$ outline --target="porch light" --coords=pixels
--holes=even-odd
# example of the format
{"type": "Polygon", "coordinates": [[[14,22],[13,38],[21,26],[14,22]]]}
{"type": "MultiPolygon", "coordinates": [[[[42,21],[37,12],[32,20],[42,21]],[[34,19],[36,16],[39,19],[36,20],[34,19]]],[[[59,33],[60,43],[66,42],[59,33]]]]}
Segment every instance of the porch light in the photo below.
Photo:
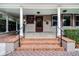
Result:
{"type": "Polygon", "coordinates": [[[40,14],[39,10],[37,13],[38,14],[40,14]]]}
{"type": "Polygon", "coordinates": [[[63,10],[63,12],[67,12],[67,10],[63,10]]]}

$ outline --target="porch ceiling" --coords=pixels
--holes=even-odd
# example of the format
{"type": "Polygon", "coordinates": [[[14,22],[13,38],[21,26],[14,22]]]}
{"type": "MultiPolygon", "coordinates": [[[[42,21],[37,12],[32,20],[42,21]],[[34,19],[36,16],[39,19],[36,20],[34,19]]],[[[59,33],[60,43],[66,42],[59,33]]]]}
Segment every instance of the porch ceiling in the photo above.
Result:
{"type": "Polygon", "coordinates": [[[63,13],[66,14],[64,13],[69,13],[72,14],[70,13],[75,14],[79,14],[79,4],[68,4],[70,3],[66,4],[67,3],[61,4],[63,3],[59,4],[56,3],[52,4],[53,3],[48,4],[44,3],[46,4],[42,3],[40,3],[36,4],[38,3],[34,4],[33,3],[31,4],[32,3],[28,4],[9,4],[11,3],[7,4],[3,3],[4,4],[0,4],[0,11],[2,11],[10,14],[14,16],[19,16],[20,13],[19,8],[22,7],[24,8],[23,13],[25,15],[37,15],[38,10],[40,13],[39,15],[44,15],[57,14],[57,12],[56,8],[59,6],[63,7],[61,9],[61,14],[63,13]],[[66,10],[66,12],[63,12],[63,10],[66,10]],[[76,7],[77,8],[72,8],[72,7],[76,7]]]}
{"type": "MultiPolygon", "coordinates": [[[[46,15],[57,14],[57,10],[55,9],[24,9],[23,12],[24,15],[38,15],[37,13],[39,10],[40,14],[39,15],[46,15]]],[[[2,11],[10,14],[14,16],[19,16],[20,12],[19,13],[19,8],[0,8],[0,11],[2,11]]],[[[74,9],[70,8],[72,9],[63,8],[62,10],[61,8],[61,14],[68,14],[66,13],[71,14],[79,14],[79,8],[74,9]],[[63,10],[66,10],[66,12],[63,12],[63,10]]]]}
{"type": "Polygon", "coordinates": [[[20,12],[19,8],[0,8],[0,12],[2,12],[15,16],[19,16],[20,12]]]}

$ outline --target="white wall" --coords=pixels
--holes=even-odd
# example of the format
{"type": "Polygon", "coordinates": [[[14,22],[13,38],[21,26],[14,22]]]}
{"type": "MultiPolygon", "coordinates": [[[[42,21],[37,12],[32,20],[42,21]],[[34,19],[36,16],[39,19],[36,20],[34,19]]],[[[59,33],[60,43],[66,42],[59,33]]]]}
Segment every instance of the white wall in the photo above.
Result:
{"type": "Polygon", "coordinates": [[[34,20],[34,24],[26,24],[25,29],[26,31],[24,32],[35,32],[36,30],[35,31],[36,24],[35,26],[36,22],[34,20]]]}
{"type": "Polygon", "coordinates": [[[14,41],[16,42],[12,42],[0,43],[0,56],[6,55],[14,51],[19,45],[18,46],[18,41],[14,41]]]}
{"type": "Polygon", "coordinates": [[[5,55],[6,52],[5,49],[6,51],[5,47],[6,47],[5,43],[0,43],[0,56],[3,55],[5,55]]]}
{"type": "Polygon", "coordinates": [[[43,16],[43,32],[50,32],[51,26],[51,16],[50,15],[48,16],[43,16]],[[48,22],[48,24],[45,23],[48,22]]]}

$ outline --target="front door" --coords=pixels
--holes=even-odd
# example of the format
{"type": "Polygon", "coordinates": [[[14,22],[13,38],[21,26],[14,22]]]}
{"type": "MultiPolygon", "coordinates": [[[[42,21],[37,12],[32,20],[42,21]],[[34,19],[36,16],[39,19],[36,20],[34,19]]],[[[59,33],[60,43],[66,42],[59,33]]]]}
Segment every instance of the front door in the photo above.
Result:
{"type": "Polygon", "coordinates": [[[43,16],[36,16],[36,32],[43,32],[43,16]]]}

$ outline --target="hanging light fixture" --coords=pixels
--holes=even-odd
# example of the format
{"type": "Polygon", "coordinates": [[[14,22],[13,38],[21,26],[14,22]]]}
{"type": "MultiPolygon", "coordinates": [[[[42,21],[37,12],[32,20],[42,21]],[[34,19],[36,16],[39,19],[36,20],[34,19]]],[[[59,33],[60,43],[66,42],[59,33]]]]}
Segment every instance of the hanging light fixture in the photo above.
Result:
{"type": "Polygon", "coordinates": [[[38,14],[40,14],[39,10],[37,13],[38,14]]]}
{"type": "Polygon", "coordinates": [[[67,12],[67,10],[63,10],[63,12],[67,12]]]}

